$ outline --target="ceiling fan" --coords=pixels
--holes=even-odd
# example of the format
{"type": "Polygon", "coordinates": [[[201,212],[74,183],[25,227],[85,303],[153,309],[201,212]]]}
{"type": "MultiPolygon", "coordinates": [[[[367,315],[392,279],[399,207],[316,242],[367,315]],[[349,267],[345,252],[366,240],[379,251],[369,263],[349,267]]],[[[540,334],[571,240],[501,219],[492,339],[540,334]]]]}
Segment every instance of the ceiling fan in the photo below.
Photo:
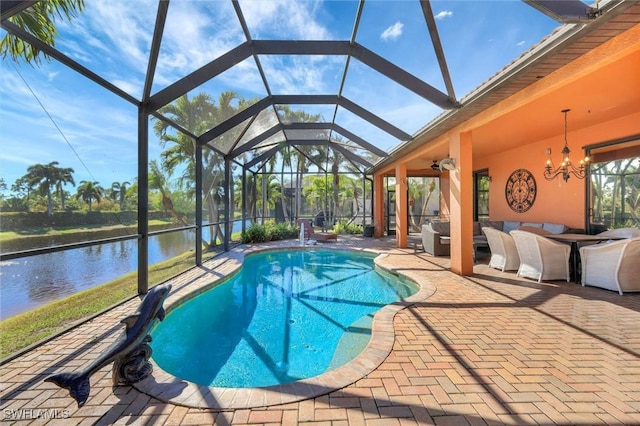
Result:
{"type": "Polygon", "coordinates": [[[440,162],[436,161],[438,160],[433,160],[433,164],[431,166],[432,169],[437,171],[444,172],[445,170],[450,171],[455,169],[455,160],[452,158],[447,158],[440,160],[440,162]]]}
{"type": "Polygon", "coordinates": [[[452,158],[445,158],[440,161],[439,166],[440,171],[442,172],[445,170],[450,171],[455,169],[455,160],[452,158]]]}

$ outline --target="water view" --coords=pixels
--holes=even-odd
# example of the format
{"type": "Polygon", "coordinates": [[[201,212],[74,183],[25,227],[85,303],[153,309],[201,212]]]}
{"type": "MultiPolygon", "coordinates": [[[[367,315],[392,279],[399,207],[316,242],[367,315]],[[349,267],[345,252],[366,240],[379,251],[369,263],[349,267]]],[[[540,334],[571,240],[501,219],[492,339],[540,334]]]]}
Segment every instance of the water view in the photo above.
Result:
{"type": "MultiPolygon", "coordinates": [[[[137,270],[137,239],[123,241],[23,258],[0,262],[0,321],[50,302],[105,283],[126,274],[137,270]]],[[[152,236],[149,240],[149,265],[169,259],[194,248],[195,233],[189,230],[152,236]]]]}

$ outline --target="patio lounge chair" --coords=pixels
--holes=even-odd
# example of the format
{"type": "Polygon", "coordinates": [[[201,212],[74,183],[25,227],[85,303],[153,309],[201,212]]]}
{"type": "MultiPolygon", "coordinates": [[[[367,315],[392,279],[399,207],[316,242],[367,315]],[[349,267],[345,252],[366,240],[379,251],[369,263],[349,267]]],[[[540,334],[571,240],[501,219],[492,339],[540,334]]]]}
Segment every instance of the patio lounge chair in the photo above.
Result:
{"type": "Polygon", "coordinates": [[[312,222],[308,219],[298,219],[297,223],[299,227],[304,223],[304,239],[307,240],[311,239],[320,242],[327,242],[331,240],[337,240],[337,234],[328,232],[315,232],[313,228],[312,222]]]}
{"type": "Polygon", "coordinates": [[[593,286],[615,291],[621,295],[625,292],[640,292],[640,286],[640,244],[640,237],[639,237],[592,245],[580,248],[580,253],[582,265],[582,285],[593,286]]]}
{"type": "Polygon", "coordinates": [[[562,280],[570,281],[570,273],[569,260],[571,248],[569,245],[551,240],[543,236],[529,232],[517,230],[514,230],[509,233],[513,237],[520,260],[520,264],[517,274],[518,277],[522,276],[535,279],[539,282],[543,280],[562,280]]]}
{"type": "Polygon", "coordinates": [[[489,266],[500,270],[504,272],[506,270],[517,270],[520,265],[520,259],[512,236],[499,230],[489,227],[482,227],[482,232],[486,235],[488,244],[491,252],[491,256],[489,266]]]}

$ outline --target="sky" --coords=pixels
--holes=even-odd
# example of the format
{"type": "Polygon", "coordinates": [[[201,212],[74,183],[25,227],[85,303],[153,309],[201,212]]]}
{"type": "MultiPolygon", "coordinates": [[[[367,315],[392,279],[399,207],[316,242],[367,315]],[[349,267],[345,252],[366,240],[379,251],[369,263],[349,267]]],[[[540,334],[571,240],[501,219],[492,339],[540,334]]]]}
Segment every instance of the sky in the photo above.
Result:
{"type": "MultiPolygon", "coordinates": [[[[113,182],[133,181],[137,173],[137,107],[53,60],[34,66],[2,58],[0,64],[0,176],[9,187],[33,165],[57,161],[60,167],[73,167],[75,181],[96,181],[108,189],[113,182]]],[[[559,24],[518,0],[470,1],[431,1],[457,100],[464,100],[464,96],[552,32],[559,24]]],[[[142,93],[157,8],[157,0],[86,0],[86,10],[71,22],[59,21],[56,48],[80,64],[139,100],[142,93]]],[[[245,38],[231,1],[171,0],[152,93],[159,91],[244,42],[245,38]]],[[[372,0],[365,2],[356,37],[358,43],[445,93],[445,87],[418,1],[400,0],[393,1],[372,0]]],[[[351,39],[358,3],[353,1],[244,0],[239,3],[252,40],[347,40],[351,39]]],[[[342,95],[412,135],[442,112],[440,108],[353,59],[344,83],[342,95]]],[[[272,94],[337,94],[347,58],[306,56],[288,57],[273,55],[259,57],[272,94]]],[[[188,94],[206,92],[216,99],[223,91],[233,91],[245,99],[263,98],[267,93],[254,59],[249,58],[188,94]]],[[[387,151],[401,142],[344,109],[339,109],[335,118],[339,125],[387,151]]],[[[330,122],[334,107],[293,105],[292,109],[303,109],[309,113],[320,113],[330,122]]],[[[150,130],[150,159],[157,159],[162,149],[155,134],[150,130]]]]}

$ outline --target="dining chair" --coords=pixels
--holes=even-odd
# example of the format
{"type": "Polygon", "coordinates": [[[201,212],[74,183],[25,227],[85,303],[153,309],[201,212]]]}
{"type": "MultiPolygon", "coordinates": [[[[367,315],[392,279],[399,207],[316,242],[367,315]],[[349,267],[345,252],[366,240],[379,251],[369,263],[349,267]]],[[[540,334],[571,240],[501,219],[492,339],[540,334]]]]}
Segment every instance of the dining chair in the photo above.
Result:
{"type": "Polygon", "coordinates": [[[579,248],[582,265],[582,286],[593,286],[615,291],[621,295],[625,292],[640,292],[640,237],[636,237],[583,247],[579,248]]]}
{"type": "Polygon", "coordinates": [[[570,281],[570,272],[569,261],[571,248],[570,245],[554,241],[543,236],[526,231],[514,230],[509,233],[513,237],[520,260],[520,265],[516,276],[520,276],[535,279],[539,282],[543,280],[563,280],[570,281]]]}
{"type": "Polygon", "coordinates": [[[520,267],[520,260],[513,237],[509,234],[490,227],[482,227],[482,232],[486,235],[488,244],[491,252],[491,257],[489,262],[489,266],[503,271],[516,270],[520,267]]]}

